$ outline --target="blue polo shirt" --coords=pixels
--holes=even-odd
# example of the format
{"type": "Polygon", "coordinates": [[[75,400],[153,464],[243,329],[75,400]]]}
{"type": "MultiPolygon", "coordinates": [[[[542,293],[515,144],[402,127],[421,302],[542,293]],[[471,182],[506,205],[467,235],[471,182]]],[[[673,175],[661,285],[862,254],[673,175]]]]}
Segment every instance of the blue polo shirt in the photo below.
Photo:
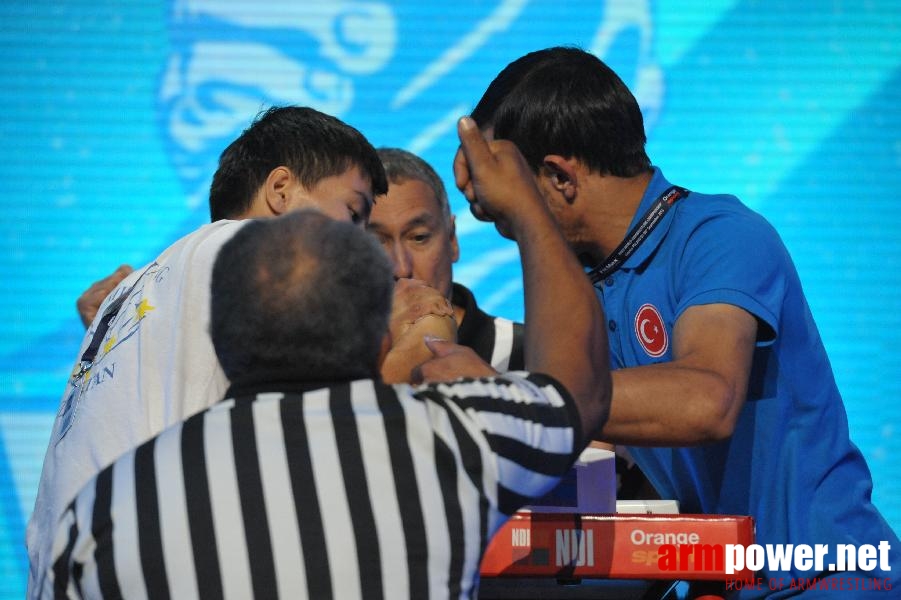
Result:
{"type": "MultiPolygon", "coordinates": [[[[757,523],[757,543],[830,544],[877,544],[884,539],[891,544],[893,571],[861,573],[868,577],[892,577],[900,590],[899,540],[871,502],[872,479],[862,454],[850,440],[846,413],[825,351],[792,260],[773,226],[732,196],[692,193],[675,203],[646,240],[618,271],[598,286],[607,319],[613,369],[671,361],[673,325],[687,307],[720,302],[738,306],[755,316],[760,324],[747,399],[732,436],[723,442],[680,448],[628,448],[662,497],[679,499],[682,512],[752,515],[757,523]]],[[[656,167],[632,226],[671,184],[656,167]]],[[[809,578],[818,575],[810,571],[760,573],[764,577],[809,578]]],[[[742,598],[767,593],[751,591],[742,598]]],[[[783,589],[784,596],[798,591],[783,589]]]]}

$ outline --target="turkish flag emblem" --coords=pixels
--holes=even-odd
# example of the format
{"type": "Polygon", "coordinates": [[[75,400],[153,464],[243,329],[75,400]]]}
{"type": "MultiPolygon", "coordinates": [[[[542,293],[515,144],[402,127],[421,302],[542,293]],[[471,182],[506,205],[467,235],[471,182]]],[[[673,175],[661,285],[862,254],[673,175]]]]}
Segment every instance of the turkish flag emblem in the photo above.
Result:
{"type": "Polygon", "coordinates": [[[635,319],[635,332],[638,340],[645,352],[653,358],[661,357],[668,348],[668,336],[661,316],[657,308],[650,304],[644,304],[638,309],[635,319]]]}

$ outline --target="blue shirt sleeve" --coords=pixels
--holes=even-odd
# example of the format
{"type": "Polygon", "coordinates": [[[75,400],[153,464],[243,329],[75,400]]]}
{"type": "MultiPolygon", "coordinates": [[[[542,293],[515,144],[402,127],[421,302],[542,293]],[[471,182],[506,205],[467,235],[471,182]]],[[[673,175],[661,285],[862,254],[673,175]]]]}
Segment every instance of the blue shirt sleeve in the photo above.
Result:
{"type": "MultiPolygon", "coordinates": [[[[760,216],[748,210],[733,199],[734,206],[726,205],[711,211],[708,204],[706,214],[689,228],[677,270],[680,279],[674,283],[677,294],[676,319],[689,306],[724,303],[738,306],[755,316],[761,325],[758,332],[758,345],[772,344],[780,325],[781,309],[787,286],[786,274],[792,271],[787,251],[774,228],[760,216]]],[[[689,209],[684,217],[693,218],[693,212],[689,209]]],[[[710,202],[717,205],[717,199],[711,198],[710,202]]]]}

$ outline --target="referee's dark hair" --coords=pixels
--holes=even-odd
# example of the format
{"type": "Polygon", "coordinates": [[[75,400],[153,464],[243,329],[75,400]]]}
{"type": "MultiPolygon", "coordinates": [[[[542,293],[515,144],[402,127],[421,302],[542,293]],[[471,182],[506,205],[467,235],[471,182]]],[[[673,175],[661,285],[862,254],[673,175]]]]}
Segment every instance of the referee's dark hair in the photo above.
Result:
{"type": "Polygon", "coordinates": [[[380,160],[374,148],[359,131],[336,118],[308,107],[286,106],[271,108],[259,115],[249,127],[221,153],[217,170],[213,177],[209,197],[211,221],[241,217],[251,206],[254,196],[275,168],[285,165],[308,190],[325,177],[339,175],[356,165],[370,181],[374,196],[385,194],[387,190],[387,180],[380,160]]]}
{"type": "Polygon", "coordinates": [[[387,331],[393,291],[393,271],[388,258],[374,237],[349,223],[337,222],[313,210],[300,210],[277,217],[251,220],[221,248],[213,269],[211,287],[211,336],[216,353],[228,379],[245,383],[294,379],[317,381],[338,381],[378,376],[378,362],[382,340],[387,331]]]}
{"type": "Polygon", "coordinates": [[[616,73],[594,55],[574,47],[554,47],[530,53],[514,61],[502,70],[489,86],[471,114],[481,130],[493,128],[494,138],[510,140],[516,144],[532,169],[537,174],[545,156],[552,154],[580,160],[593,172],[620,177],[631,177],[650,170],[651,164],[645,150],[646,138],[641,110],[635,97],[616,73]]]}

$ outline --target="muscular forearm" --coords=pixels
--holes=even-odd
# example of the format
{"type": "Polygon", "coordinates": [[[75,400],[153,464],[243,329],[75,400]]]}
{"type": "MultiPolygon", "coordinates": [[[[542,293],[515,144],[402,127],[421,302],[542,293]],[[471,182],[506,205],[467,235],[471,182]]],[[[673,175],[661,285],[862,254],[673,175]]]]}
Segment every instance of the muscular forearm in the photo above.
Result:
{"type": "Polygon", "coordinates": [[[695,445],[720,440],[731,435],[742,399],[737,398],[723,378],[712,372],[670,363],[652,365],[612,371],[613,393],[609,418],[597,438],[612,443],[646,446],[672,446],[695,445]]]}
{"type": "Polygon", "coordinates": [[[585,434],[589,434],[605,417],[609,405],[610,381],[608,370],[595,367],[607,363],[607,341],[601,309],[580,266],[543,205],[535,205],[530,213],[514,223],[514,235],[519,246],[523,266],[526,322],[525,335],[525,360],[527,369],[552,374],[562,382],[579,402],[585,434]]]}
{"type": "Polygon", "coordinates": [[[471,119],[463,118],[458,127],[461,145],[454,162],[455,181],[470,203],[473,214],[478,218],[494,221],[500,231],[516,240],[522,260],[525,300],[525,359],[528,370],[546,373],[558,379],[571,392],[580,416],[582,431],[588,436],[601,425],[609,408],[610,378],[608,369],[606,332],[603,327],[603,312],[586,277],[559,230],[525,160],[512,143],[502,140],[487,141],[471,119]]]}
{"type": "Polygon", "coordinates": [[[739,307],[723,304],[689,306],[678,319],[673,328],[673,358],[671,362],[629,368],[613,371],[613,394],[610,417],[598,438],[615,443],[666,446],[699,444],[723,439],[730,436],[744,404],[755,346],[757,327],[756,319],[739,307]]]}

